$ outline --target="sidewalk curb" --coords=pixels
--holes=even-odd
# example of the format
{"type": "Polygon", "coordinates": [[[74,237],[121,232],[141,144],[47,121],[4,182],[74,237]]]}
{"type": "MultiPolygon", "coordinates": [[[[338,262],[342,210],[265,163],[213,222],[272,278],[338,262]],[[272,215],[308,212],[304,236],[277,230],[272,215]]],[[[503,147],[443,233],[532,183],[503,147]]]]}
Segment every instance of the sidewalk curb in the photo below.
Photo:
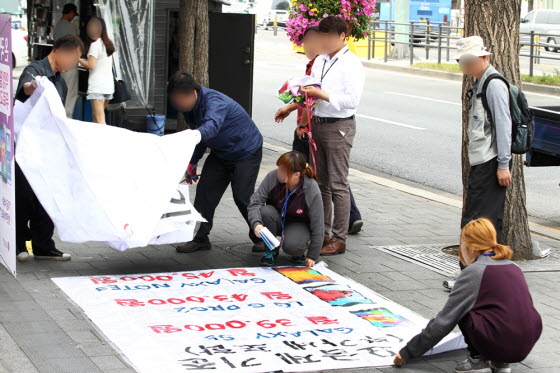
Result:
{"type": "MultiPolygon", "coordinates": [[[[405,193],[422,198],[460,209],[462,209],[463,204],[461,200],[449,197],[407,185],[385,178],[369,174],[350,167],[350,176],[358,177],[364,180],[405,193]]],[[[560,241],[560,230],[544,226],[533,222],[529,222],[530,231],[536,234],[560,241]]],[[[292,150],[284,147],[271,144],[265,142],[262,146],[266,149],[279,152],[286,152],[292,150]]]]}
{"type": "MultiPolygon", "coordinates": [[[[381,63],[370,61],[363,61],[364,66],[370,68],[380,70],[404,73],[420,76],[429,77],[454,81],[462,81],[463,78],[462,74],[441,71],[417,68],[406,66],[397,66],[386,63],[381,63]]],[[[530,93],[544,94],[549,95],[560,95],[560,87],[553,86],[539,85],[538,84],[523,82],[522,87],[523,91],[530,93]]]]}

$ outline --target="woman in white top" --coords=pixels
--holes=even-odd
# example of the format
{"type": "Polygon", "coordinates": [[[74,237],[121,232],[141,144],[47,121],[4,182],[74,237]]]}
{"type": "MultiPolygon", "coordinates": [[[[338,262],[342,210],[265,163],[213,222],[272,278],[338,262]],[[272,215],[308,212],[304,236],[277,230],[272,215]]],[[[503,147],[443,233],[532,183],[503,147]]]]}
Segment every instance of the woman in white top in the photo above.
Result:
{"type": "Polygon", "coordinates": [[[113,97],[114,90],[113,63],[113,54],[115,51],[114,43],[108,38],[106,25],[103,19],[94,16],[88,21],[87,28],[87,46],[88,48],[87,59],[81,59],[80,62],[83,66],[90,70],[88,84],[87,99],[91,102],[93,118],[93,122],[105,124],[105,109],[113,97]]]}

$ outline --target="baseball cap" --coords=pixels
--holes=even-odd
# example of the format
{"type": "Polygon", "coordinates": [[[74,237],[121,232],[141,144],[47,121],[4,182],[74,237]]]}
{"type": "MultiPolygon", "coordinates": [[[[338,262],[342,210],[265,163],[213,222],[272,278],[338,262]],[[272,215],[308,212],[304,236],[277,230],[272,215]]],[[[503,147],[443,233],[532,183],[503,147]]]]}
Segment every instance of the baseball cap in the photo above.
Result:
{"type": "Polygon", "coordinates": [[[68,3],[63,6],[62,14],[67,14],[73,12],[77,13],[75,14],[79,16],[76,5],[72,3],[68,3]]]}
{"type": "Polygon", "coordinates": [[[484,46],[483,39],[479,36],[472,36],[465,38],[459,39],[456,43],[457,51],[454,59],[459,60],[466,58],[480,57],[490,55],[493,53],[488,52],[484,46]]]}

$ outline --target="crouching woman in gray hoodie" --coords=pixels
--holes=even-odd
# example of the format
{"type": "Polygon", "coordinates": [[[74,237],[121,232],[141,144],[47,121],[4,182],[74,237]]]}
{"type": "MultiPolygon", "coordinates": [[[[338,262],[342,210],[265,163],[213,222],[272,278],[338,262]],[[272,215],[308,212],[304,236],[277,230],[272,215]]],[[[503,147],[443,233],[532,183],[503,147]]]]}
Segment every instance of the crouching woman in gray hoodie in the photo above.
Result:
{"type": "Polygon", "coordinates": [[[294,263],[300,265],[314,266],[319,257],[324,237],[324,219],[323,204],[320,190],[315,178],[314,171],[307,163],[306,156],[295,150],[282,155],[277,161],[277,170],[270,171],[251,198],[248,208],[248,219],[256,235],[260,237],[260,231],[266,227],[274,236],[280,237],[281,246],[273,250],[265,250],[260,263],[266,266],[273,266],[281,248],[287,254],[291,256],[294,263]]]}

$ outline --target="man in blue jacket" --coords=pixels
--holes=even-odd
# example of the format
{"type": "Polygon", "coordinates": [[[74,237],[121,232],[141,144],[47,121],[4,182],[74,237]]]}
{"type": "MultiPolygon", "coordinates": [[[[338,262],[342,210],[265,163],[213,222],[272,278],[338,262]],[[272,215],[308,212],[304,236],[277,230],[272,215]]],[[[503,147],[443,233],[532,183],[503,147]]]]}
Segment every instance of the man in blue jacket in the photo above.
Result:
{"type": "Polygon", "coordinates": [[[207,147],[212,151],[205,162],[197,188],[194,206],[199,213],[206,219],[208,223],[202,223],[193,240],[176,248],[178,252],[189,253],[200,250],[207,250],[212,247],[208,236],[212,228],[215,210],[230,182],[234,201],[248,225],[249,235],[254,244],[260,242],[249,225],[247,207],[254,190],[262,158],[262,150],[263,138],[257,127],[245,110],[236,102],[227,96],[217,91],[203,87],[188,73],[178,72],[168,81],[167,93],[176,110],[183,112],[184,117],[190,128],[200,132],[202,140],[196,147],[186,173],[187,181],[190,183],[198,181],[197,166],[198,162],[202,157],[207,147]]]}

